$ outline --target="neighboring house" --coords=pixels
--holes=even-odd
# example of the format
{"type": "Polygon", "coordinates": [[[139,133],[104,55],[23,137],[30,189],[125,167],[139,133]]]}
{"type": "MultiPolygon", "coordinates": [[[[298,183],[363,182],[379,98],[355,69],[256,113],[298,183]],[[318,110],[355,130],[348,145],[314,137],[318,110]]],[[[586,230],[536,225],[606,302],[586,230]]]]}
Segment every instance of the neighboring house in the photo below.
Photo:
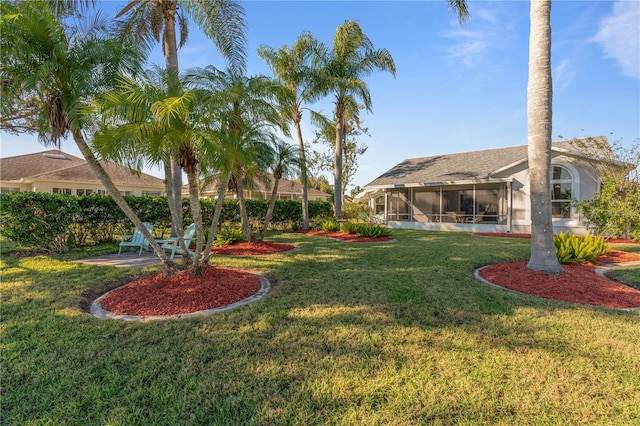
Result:
{"type": "MultiPolygon", "coordinates": [[[[500,232],[529,233],[531,224],[531,208],[530,201],[527,145],[409,159],[395,166],[364,187],[363,191],[356,197],[356,202],[368,202],[375,215],[390,227],[397,228],[478,232],[500,232]]],[[[600,181],[594,166],[594,154],[604,145],[609,146],[605,137],[580,140],[591,147],[579,147],[570,141],[553,143],[550,175],[554,232],[567,231],[578,233],[586,233],[581,215],[572,205],[572,200],[582,201],[592,198],[600,187],[600,181]]],[[[603,154],[600,158],[613,158],[603,154]]]]}
{"type": "MultiPolygon", "coordinates": [[[[251,188],[244,188],[244,194],[246,199],[270,199],[273,186],[274,178],[272,175],[268,175],[268,182],[258,178],[255,179],[251,188]]],[[[289,199],[298,200],[302,199],[302,186],[300,183],[282,178],[278,184],[277,199],[289,199]]],[[[215,180],[200,189],[200,197],[205,198],[217,198],[218,194],[218,181],[215,180]]],[[[333,196],[313,188],[308,188],[308,199],[312,200],[329,201],[333,196]]],[[[236,194],[229,190],[225,193],[225,198],[237,198],[236,194]]],[[[188,198],[188,185],[183,186],[183,196],[188,198]]]]}
{"type": "MultiPolygon", "coordinates": [[[[1,192],[27,191],[75,195],[106,194],[106,190],[85,160],[57,150],[50,150],[37,153],[4,158],[0,159],[0,188],[1,192]]],[[[103,161],[102,165],[123,195],[140,195],[157,196],[164,195],[164,185],[163,180],[143,173],[135,174],[127,168],[103,161]]]]}

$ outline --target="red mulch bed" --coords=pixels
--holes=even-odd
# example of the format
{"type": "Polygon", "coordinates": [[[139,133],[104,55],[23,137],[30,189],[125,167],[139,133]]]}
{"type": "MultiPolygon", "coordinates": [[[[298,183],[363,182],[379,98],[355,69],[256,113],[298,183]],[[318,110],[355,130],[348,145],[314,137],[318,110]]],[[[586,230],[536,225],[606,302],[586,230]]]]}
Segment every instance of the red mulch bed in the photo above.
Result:
{"type": "MultiPolygon", "coordinates": [[[[514,238],[523,238],[527,239],[531,238],[531,234],[527,233],[507,233],[477,232],[472,235],[491,237],[514,238]]],[[[631,239],[619,238],[610,237],[605,239],[607,243],[612,244],[637,244],[637,242],[631,239]]]]}
{"type": "Polygon", "coordinates": [[[253,295],[261,289],[261,280],[257,275],[237,270],[217,268],[210,266],[203,266],[202,276],[194,276],[185,270],[168,278],[162,273],[134,281],[107,294],[100,301],[101,306],[106,310],[114,314],[144,316],[159,316],[185,314],[225,306],[239,301],[253,295]]]}
{"type": "Polygon", "coordinates": [[[365,237],[360,237],[356,235],[343,232],[336,231],[310,230],[299,230],[295,233],[303,233],[309,235],[315,236],[319,236],[336,239],[341,241],[350,242],[384,242],[393,240],[393,237],[388,236],[386,237],[371,238],[365,237]]]}
{"type": "MultiPolygon", "coordinates": [[[[627,287],[609,279],[600,276],[595,273],[596,264],[587,263],[564,265],[565,273],[557,276],[552,276],[542,272],[533,271],[526,268],[527,262],[510,262],[487,266],[480,271],[480,276],[491,283],[510,289],[544,298],[588,305],[616,308],[635,308],[640,307],[640,291],[627,287]]],[[[596,258],[597,264],[604,264],[640,261],[640,254],[612,250],[607,254],[596,258]]]]}
{"type": "Polygon", "coordinates": [[[222,246],[212,247],[211,254],[224,255],[247,256],[272,254],[289,251],[294,249],[297,247],[288,243],[267,242],[256,242],[252,243],[246,242],[241,242],[222,246]]]}

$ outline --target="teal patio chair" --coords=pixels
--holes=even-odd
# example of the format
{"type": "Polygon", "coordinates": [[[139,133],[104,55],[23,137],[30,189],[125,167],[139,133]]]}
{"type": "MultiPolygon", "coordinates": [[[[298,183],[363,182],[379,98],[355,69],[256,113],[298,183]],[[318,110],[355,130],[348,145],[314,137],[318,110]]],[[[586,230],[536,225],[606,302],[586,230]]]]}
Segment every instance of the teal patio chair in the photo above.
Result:
{"type": "MultiPolygon", "coordinates": [[[[121,235],[121,241],[119,245],[119,249],[118,256],[120,255],[123,247],[134,247],[139,248],[139,255],[141,255],[143,249],[149,248],[149,243],[140,230],[137,227],[132,235],[121,235]]],[[[147,230],[151,233],[153,229],[153,225],[145,221],[143,224],[147,230]]]]}
{"type": "MultiPolygon", "coordinates": [[[[180,248],[178,242],[178,238],[170,238],[165,240],[161,247],[166,252],[170,252],[170,259],[173,260],[175,254],[184,254],[184,249],[180,248]]],[[[195,237],[195,233],[196,229],[195,223],[192,223],[186,230],[183,237],[188,253],[188,249],[192,241],[195,237]]]]}

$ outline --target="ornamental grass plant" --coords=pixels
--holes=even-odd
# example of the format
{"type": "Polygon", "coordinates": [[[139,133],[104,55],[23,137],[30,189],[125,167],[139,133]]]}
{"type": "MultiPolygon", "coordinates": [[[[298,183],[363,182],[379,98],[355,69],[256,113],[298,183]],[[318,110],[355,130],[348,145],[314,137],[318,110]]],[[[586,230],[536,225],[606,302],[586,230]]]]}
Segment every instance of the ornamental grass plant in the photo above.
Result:
{"type": "Polygon", "coordinates": [[[559,262],[565,264],[574,263],[589,262],[593,261],[596,257],[609,252],[609,247],[606,245],[604,237],[600,236],[594,237],[589,234],[585,235],[578,235],[561,232],[554,236],[554,245],[557,257],[559,262]]]}
{"type": "Polygon", "coordinates": [[[143,275],[160,272],[160,265],[137,269],[91,266],[67,261],[78,254],[59,257],[4,255],[0,258],[2,306],[0,353],[2,392],[0,411],[3,424],[128,425],[171,424],[302,424],[306,425],[523,424],[640,424],[640,332],[640,312],[625,312],[557,302],[495,288],[473,278],[473,269],[491,263],[526,260],[530,249],[530,240],[480,238],[461,233],[394,230],[395,243],[357,244],[295,233],[270,233],[269,240],[299,245],[295,252],[259,257],[214,257],[214,265],[252,271],[267,276],[273,290],[261,301],[213,316],[178,320],[135,322],[96,319],[84,311],[94,297],[143,275]]]}

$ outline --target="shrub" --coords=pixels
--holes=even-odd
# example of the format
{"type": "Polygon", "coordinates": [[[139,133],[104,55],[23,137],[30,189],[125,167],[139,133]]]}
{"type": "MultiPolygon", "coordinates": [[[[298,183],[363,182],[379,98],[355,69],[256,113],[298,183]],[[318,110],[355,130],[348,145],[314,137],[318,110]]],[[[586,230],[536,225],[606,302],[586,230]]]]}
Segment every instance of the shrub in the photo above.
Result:
{"type": "Polygon", "coordinates": [[[388,228],[384,227],[380,225],[362,224],[359,228],[361,228],[357,231],[357,235],[361,237],[374,238],[383,237],[387,237],[392,235],[392,230],[388,228]]]}
{"type": "Polygon", "coordinates": [[[607,253],[609,249],[603,237],[593,237],[589,234],[582,236],[568,234],[561,233],[554,236],[554,244],[557,257],[559,262],[564,264],[573,263],[577,263],[591,261],[598,256],[607,253]]]}
{"type": "Polygon", "coordinates": [[[340,223],[333,219],[326,219],[320,223],[320,230],[335,232],[340,231],[340,223]]]}
{"type": "MultiPolygon", "coordinates": [[[[320,217],[328,217],[332,215],[332,203],[325,201],[313,200],[309,200],[309,218],[320,217]]],[[[301,207],[300,210],[301,213],[301,207]]]]}
{"type": "Polygon", "coordinates": [[[362,224],[357,223],[349,221],[343,223],[341,228],[343,232],[345,232],[351,234],[357,234],[360,229],[362,228],[362,224]]]}
{"type": "Polygon", "coordinates": [[[353,220],[368,221],[369,217],[371,213],[371,210],[368,204],[352,203],[348,202],[343,205],[342,210],[342,217],[347,220],[353,220]]]}
{"type": "Polygon", "coordinates": [[[315,230],[321,230],[322,228],[322,223],[329,220],[335,220],[334,216],[328,215],[324,215],[320,216],[310,217],[309,221],[309,225],[310,229],[315,230]]]}
{"type": "Polygon", "coordinates": [[[599,190],[592,199],[573,203],[584,217],[585,226],[597,235],[612,236],[620,236],[640,241],[640,139],[633,141],[630,147],[625,147],[618,141],[614,141],[611,145],[605,140],[589,138],[583,140],[573,140],[577,147],[582,148],[582,152],[596,170],[601,182],[599,190]]]}
{"type": "Polygon", "coordinates": [[[234,228],[230,228],[228,229],[220,230],[216,235],[214,242],[214,246],[220,246],[232,244],[246,241],[242,232],[242,230],[234,228]]]}

